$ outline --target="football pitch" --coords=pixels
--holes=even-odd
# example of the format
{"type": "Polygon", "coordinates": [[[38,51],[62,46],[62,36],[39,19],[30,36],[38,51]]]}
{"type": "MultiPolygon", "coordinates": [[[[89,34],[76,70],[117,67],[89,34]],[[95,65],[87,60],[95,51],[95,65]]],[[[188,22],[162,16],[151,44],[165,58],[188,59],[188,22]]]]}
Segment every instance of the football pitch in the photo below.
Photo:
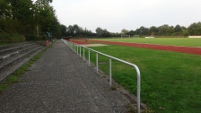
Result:
{"type": "MultiPolygon", "coordinates": [[[[148,112],[167,113],[199,113],[201,110],[201,63],[201,56],[183,53],[163,51],[159,50],[155,50],[140,48],[119,46],[115,45],[109,45],[111,46],[97,47],[91,47],[94,49],[99,51],[110,55],[138,65],[141,72],[141,98],[143,103],[147,104],[149,108],[148,112]]],[[[131,68],[127,66],[117,62],[113,62],[113,79],[123,86],[128,90],[134,94],[136,94],[136,80],[135,71],[131,68]]],[[[116,41],[120,41],[140,43],[160,44],[164,45],[185,46],[201,47],[201,39],[103,39],[105,40],[116,41]]],[[[108,59],[100,55],[99,59],[101,63],[99,67],[108,75],[109,70],[108,63],[108,59]]],[[[95,54],[92,54],[91,57],[95,65],[95,54]]]]}

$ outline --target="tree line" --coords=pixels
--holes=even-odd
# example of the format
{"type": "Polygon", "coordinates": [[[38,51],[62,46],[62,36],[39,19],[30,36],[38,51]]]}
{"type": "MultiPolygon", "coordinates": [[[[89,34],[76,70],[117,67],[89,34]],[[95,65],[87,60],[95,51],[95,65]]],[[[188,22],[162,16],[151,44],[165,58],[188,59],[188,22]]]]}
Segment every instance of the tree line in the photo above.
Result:
{"type": "Polygon", "coordinates": [[[170,26],[166,24],[158,27],[154,26],[147,28],[143,26],[140,27],[135,30],[130,30],[122,29],[120,33],[114,33],[110,32],[106,29],[105,29],[98,27],[96,28],[95,33],[85,28],[85,29],[75,24],[76,25],[70,25],[67,27],[64,25],[62,25],[62,36],[67,37],[104,37],[121,37],[121,35],[128,35],[133,36],[137,35],[141,37],[148,36],[182,36],[197,35],[201,35],[201,22],[196,22],[198,23],[192,23],[189,27],[185,27],[180,25],[172,26],[170,26]]]}
{"type": "Polygon", "coordinates": [[[69,25],[68,27],[64,25],[61,25],[61,35],[64,37],[75,37],[75,38],[79,37],[77,38],[81,37],[85,38],[86,36],[86,38],[101,37],[117,37],[121,36],[121,33],[114,33],[110,32],[106,29],[105,29],[98,27],[97,28],[95,31],[96,31],[95,33],[90,30],[86,29],[88,28],[83,28],[79,26],[76,24],[74,25],[69,25]]]}
{"type": "Polygon", "coordinates": [[[153,26],[149,28],[144,27],[142,26],[139,28],[135,30],[129,30],[131,31],[124,29],[122,30],[122,34],[132,35],[149,36],[182,36],[197,35],[201,35],[201,22],[196,22],[198,23],[193,23],[188,27],[186,27],[178,25],[174,26],[170,26],[166,24],[158,27],[154,26],[153,26]]]}
{"type": "Polygon", "coordinates": [[[55,15],[55,11],[51,5],[49,4],[53,1],[51,0],[36,0],[38,1],[34,2],[31,0],[0,0],[0,42],[18,42],[28,40],[38,40],[47,39],[47,32],[51,33],[51,37],[60,37],[61,33],[61,26],[56,16],[55,15]]]}

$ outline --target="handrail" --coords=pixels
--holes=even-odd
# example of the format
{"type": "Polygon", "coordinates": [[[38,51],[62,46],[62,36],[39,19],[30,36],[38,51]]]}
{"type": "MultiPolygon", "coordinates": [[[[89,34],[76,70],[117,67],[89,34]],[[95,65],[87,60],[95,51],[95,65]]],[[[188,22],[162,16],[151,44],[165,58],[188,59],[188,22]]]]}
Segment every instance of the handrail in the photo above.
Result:
{"type": "Polygon", "coordinates": [[[81,57],[82,57],[82,54],[81,53],[83,52],[83,59],[86,59],[84,58],[85,56],[85,49],[89,50],[88,51],[88,55],[89,67],[90,65],[90,58],[91,54],[90,56],[91,52],[89,51],[92,51],[96,53],[96,62],[97,74],[98,72],[98,57],[99,53],[101,55],[109,58],[109,69],[110,73],[109,71],[110,79],[109,77],[110,85],[111,87],[112,85],[112,60],[115,60],[128,65],[132,67],[136,70],[137,78],[137,112],[140,113],[140,81],[141,77],[140,75],[140,71],[137,65],[134,64],[123,60],[109,55],[105,54],[93,49],[79,45],[72,42],[67,41],[63,39],[61,40],[67,45],[76,53],[81,57]],[[82,50],[83,47],[83,51],[82,50]]]}

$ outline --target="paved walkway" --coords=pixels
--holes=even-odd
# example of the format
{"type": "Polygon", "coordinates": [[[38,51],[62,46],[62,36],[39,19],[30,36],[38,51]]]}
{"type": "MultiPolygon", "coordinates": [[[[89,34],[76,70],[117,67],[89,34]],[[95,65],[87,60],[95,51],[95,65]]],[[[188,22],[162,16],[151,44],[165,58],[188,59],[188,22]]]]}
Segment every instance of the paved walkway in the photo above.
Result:
{"type": "Polygon", "coordinates": [[[89,67],[82,59],[77,56],[61,41],[56,41],[54,45],[45,52],[40,59],[33,64],[31,68],[21,77],[20,82],[13,84],[4,91],[0,96],[0,112],[3,113],[124,113],[128,111],[127,104],[128,106],[128,101],[126,97],[121,94],[118,90],[114,90],[114,91],[109,88],[109,84],[107,80],[103,77],[98,76],[93,68],[94,67],[89,67]]]}

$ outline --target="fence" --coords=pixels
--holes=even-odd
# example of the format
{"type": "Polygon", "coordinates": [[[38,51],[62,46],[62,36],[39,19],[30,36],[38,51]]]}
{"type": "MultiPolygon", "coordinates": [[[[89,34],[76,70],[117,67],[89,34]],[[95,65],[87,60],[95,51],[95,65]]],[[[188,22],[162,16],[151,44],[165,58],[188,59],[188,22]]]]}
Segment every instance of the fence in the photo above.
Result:
{"type": "Polygon", "coordinates": [[[83,57],[83,60],[87,59],[85,57],[85,50],[88,50],[88,63],[89,67],[91,64],[91,60],[90,55],[91,57],[91,52],[97,53],[96,54],[96,71],[98,75],[99,71],[99,55],[105,56],[105,57],[109,58],[109,83],[111,88],[112,84],[112,61],[115,60],[128,65],[132,67],[136,70],[137,76],[137,109],[138,113],[140,113],[140,71],[137,65],[131,63],[120,59],[106,54],[100,52],[87,47],[86,47],[79,45],[76,44],[62,39],[62,41],[72,49],[75,53],[81,57],[83,57]]]}

